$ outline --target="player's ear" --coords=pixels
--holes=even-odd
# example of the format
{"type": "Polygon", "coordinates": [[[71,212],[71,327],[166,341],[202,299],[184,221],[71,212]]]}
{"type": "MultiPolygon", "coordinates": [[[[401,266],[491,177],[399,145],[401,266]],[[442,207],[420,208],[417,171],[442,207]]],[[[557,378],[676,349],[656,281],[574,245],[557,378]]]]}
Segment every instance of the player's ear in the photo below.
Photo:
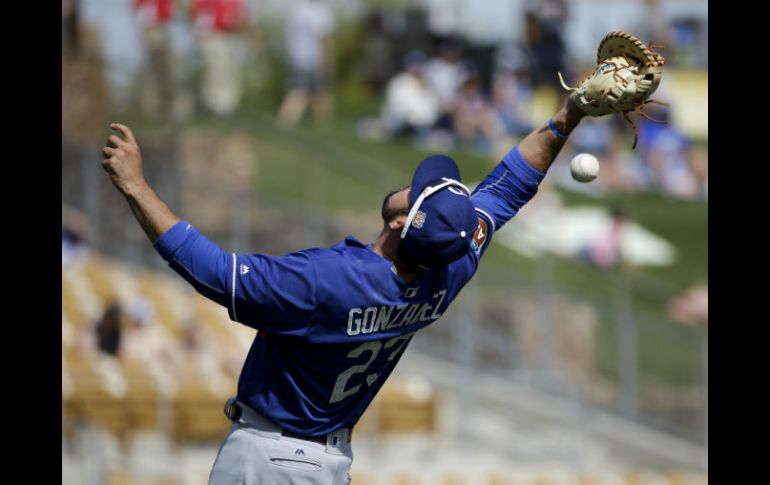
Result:
{"type": "Polygon", "coordinates": [[[396,231],[400,231],[403,229],[407,216],[403,214],[399,214],[393,218],[388,222],[388,226],[391,230],[396,231]]]}

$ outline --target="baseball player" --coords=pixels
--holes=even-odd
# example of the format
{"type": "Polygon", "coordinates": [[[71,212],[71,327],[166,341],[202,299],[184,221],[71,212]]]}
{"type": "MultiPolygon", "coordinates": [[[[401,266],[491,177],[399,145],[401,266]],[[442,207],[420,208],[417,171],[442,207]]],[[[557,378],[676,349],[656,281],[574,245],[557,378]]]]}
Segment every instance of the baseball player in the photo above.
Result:
{"type": "MultiPolygon", "coordinates": [[[[109,136],[102,163],[118,190],[125,196],[137,220],[161,256],[202,295],[226,307],[231,319],[258,330],[242,369],[236,397],[226,402],[225,413],[233,422],[214,463],[209,483],[213,485],[250,484],[274,485],[287,484],[328,485],[349,484],[352,459],[351,430],[393,370],[415,333],[438,320],[476,271],[493,235],[535,195],[537,188],[571,132],[585,115],[586,87],[584,82],[549,121],[523,138],[472,192],[463,184],[457,164],[447,155],[431,155],[419,163],[408,186],[385,196],[382,206],[383,229],[373,244],[364,244],[351,236],[329,248],[314,248],[279,256],[227,253],[210,241],[190,223],[177,217],[144,180],[139,146],[130,128],[121,124],[109,125],[121,134],[109,136]]],[[[607,68],[597,67],[597,83],[607,82],[607,68]]],[[[587,102],[617,102],[589,96],[587,102]]],[[[645,100],[651,89],[638,93],[645,100]]]]}

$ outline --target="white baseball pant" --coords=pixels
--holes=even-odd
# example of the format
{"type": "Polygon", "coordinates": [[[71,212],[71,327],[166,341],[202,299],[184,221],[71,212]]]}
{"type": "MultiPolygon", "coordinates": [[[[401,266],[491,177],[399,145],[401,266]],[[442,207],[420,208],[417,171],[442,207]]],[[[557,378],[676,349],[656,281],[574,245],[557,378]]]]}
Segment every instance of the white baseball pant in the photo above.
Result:
{"type": "Polygon", "coordinates": [[[350,471],[353,456],[350,441],[350,432],[348,428],[341,429],[327,435],[325,444],[282,434],[281,428],[249,407],[239,404],[242,410],[238,419],[234,421],[218,453],[209,478],[209,485],[347,485],[351,482],[350,471]]]}

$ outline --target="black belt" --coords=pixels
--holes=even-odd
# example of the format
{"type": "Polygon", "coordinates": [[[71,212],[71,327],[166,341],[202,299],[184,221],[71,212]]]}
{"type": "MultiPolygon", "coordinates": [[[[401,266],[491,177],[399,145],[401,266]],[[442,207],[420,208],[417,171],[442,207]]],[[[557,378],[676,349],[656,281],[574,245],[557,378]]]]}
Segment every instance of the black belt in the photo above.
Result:
{"type": "MultiPolygon", "coordinates": [[[[242,406],[246,406],[243,404],[233,399],[228,401],[225,407],[225,414],[231,421],[235,422],[239,420],[243,412],[242,406]]],[[[309,436],[296,434],[281,428],[281,435],[288,437],[315,442],[321,444],[326,445],[327,441],[326,435],[320,436],[309,436]]],[[[253,412],[257,412],[252,410],[253,412]]]]}
{"type": "Polygon", "coordinates": [[[310,441],[322,444],[326,446],[327,440],[326,436],[305,436],[292,433],[286,430],[281,429],[281,433],[283,437],[284,436],[298,439],[310,441]]]}

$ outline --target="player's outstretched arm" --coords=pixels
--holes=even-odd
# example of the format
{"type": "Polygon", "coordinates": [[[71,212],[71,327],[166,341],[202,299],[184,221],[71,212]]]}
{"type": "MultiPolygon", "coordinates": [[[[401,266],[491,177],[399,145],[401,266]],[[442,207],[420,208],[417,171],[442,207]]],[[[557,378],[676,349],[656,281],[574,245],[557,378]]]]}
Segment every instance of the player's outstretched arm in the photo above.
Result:
{"type": "Polygon", "coordinates": [[[527,135],[519,144],[519,150],[523,159],[530,165],[541,173],[545,173],[558,155],[565,143],[566,139],[586,114],[569,98],[560,110],[547,122],[527,135]]]}
{"type": "Polygon", "coordinates": [[[228,295],[227,278],[232,272],[232,256],[210,241],[190,225],[180,220],[159,197],[144,179],[140,149],[131,129],[122,124],[114,123],[109,126],[123,136],[112,135],[103,149],[104,157],[101,165],[110,176],[113,183],[120,193],[124,195],[138,222],[159,253],[169,264],[175,270],[199,292],[208,298],[222,305],[228,306],[228,295]]]}
{"type": "Polygon", "coordinates": [[[568,135],[573,131],[585,114],[571,100],[567,100],[560,110],[548,121],[530,133],[507,153],[500,162],[475,189],[471,197],[478,211],[487,218],[492,233],[499,229],[518,213],[521,208],[536,194],[539,185],[562,148],[568,135]]]}
{"type": "Polygon", "coordinates": [[[113,123],[110,128],[120,133],[122,137],[114,134],[110,136],[103,150],[102,166],[110,176],[113,183],[120,193],[124,195],[131,209],[148,238],[154,243],[163,234],[180,221],[180,220],[158,196],[146,181],[143,174],[142,159],[140,149],[132,130],[123,124],[113,123]]]}

